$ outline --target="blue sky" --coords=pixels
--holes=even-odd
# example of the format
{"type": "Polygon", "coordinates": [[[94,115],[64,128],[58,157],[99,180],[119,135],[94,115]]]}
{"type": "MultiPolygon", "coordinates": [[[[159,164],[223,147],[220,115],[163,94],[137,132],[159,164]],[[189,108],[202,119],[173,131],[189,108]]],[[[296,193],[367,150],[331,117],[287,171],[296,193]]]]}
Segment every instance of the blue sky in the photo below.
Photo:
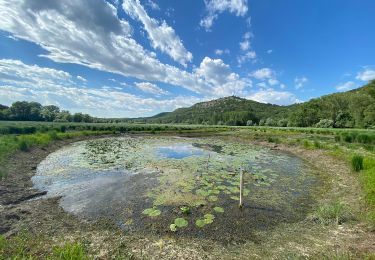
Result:
{"type": "Polygon", "coordinates": [[[375,77],[375,19],[373,15],[375,4],[374,0],[317,0],[313,1],[289,0],[194,0],[162,0],[122,0],[0,0],[0,103],[8,105],[17,100],[38,101],[44,105],[54,104],[73,112],[83,112],[102,117],[126,117],[149,116],[164,111],[171,111],[179,107],[189,106],[197,102],[233,95],[264,102],[284,105],[306,101],[312,98],[339,91],[344,91],[362,86],[375,77]]]}

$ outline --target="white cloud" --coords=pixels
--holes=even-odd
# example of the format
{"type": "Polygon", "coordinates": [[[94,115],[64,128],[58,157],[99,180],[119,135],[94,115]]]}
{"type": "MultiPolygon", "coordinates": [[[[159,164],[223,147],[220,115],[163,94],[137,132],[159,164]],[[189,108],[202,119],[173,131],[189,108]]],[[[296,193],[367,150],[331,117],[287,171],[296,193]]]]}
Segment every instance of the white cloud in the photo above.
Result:
{"type": "Polygon", "coordinates": [[[251,76],[259,80],[269,79],[274,77],[274,71],[269,68],[263,68],[252,72],[253,73],[250,73],[251,76]]]}
{"type": "Polygon", "coordinates": [[[356,79],[364,81],[367,81],[375,79],[375,70],[368,68],[364,68],[364,70],[362,71],[357,73],[356,79]]]}
{"type": "Polygon", "coordinates": [[[255,51],[249,51],[244,54],[237,57],[237,60],[240,66],[243,62],[244,63],[250,60],[255,60],[257,56],[255,51]]]}
{"type": "Polygon", "coordinates": [[[256,52],[253,50],[251,50],[251,45],[250,40],[253,36],[254,35],[250,32],[246,32],[243,37],[243,41],[239,43],[242,54],[240,54],[237,58],[237,62],[239,63],[239,67],[240,66],[244,63],[250,60],[256,61],[256,52]]]}
{"type": "Polygon", "coordinates": [[[85,83],[88,82],[86,81],[88,80],[83,77],[78,75],[76,78],[81,81],[85,83]]]}
{"type": "Polygon", "coordinates": [[[167,25],[165,21],[160,23],[155,19],[149,17],[147,13],[142,6],[138,0],[125,0],[122,5],[125,12],[130,16],[135,19],[139,20],[144,26],[144,28],[148,34],[151,44],[154,49],[158,49],[170,56],[174,60],[185,66],[186,66],[187,62],[191,61],[193,57],[191,53],[187,51],[179,37],[176,34],[173,28],[167,25]]]}
{"type": "Polygon", "coordinates": [[[276,79],[272,78],[268,80],[269,85],[273,86],[279,84],[279,81],[276,79]]]}
{"type": "Polygon", "coordinates": [[[230,53],[229,49],[221,50],[223,49],[216,49],[215,52],[216,56],[217,55],[229,54],[230,53]]]}
{"type": "Polygon", "coordinates": [[[247,0],[205,0],[205,3],[208,14],[200,21],[200,25],[203,27],[207,30],[208,30],[212,27],[214,20],[218,19],[218,14],[219,14],[225,11],[228,11],[233,14],[237,16],[244,16],[247,12],[248,11],[247,0]]]}
{"type": "Polygon", "coordinates": [[[250,95],[246,98],[253,100],[264,103],[268,103],[280,105],[289,105],[295,103],[299,103],[301,102],[293,93],[285,91],[277,91],[271,88],[268,89],[262,90],[261,90],[250,95]]]}
{"type": "Polygon", "coordinates": [[[157,96],[170,94],[169,93],[169,92],[162,89],[156,85],[152,83],[148,82],[139,82],[134,84],[138,87],[136,88],[138,88],[144,92],[154,94],[157,96]]]}
{"type": "Polygon", "coordinates": [[[250,32],[246,32],[243,37],[243,41],[239,43],[240,47],[240,48],[242,51],[246,51],[249,50],[251,46],[250,45],[250,40],[252,36],[253,38],[253,36],[250,32]]]}
{"type": "Polygon", "coordinates": [[[142,98],[131,94],[120,91],[118,87],[104,86],[101,88],[91,88],[78,86],[74,83],[73,78],[69,73],[53,69],[40,67],[36,65],[28,65],[16,60],[0,60],[0,103],[9,105],[14,102],[20,100],[37,101],[44,105],[54,104],[64,109],[68,109],[73,112],[81,112],[88,113],[95,116],[110,117],[123,117],[148,116],[163,111],[170,111],[182,106],[189,106],[204,99],[188,96],[179,96],[169,99],[142,98]]]}
{"type": "Polygon", "coordinates": [[[271,54],[273,51],[274,50],[271,49],[267,50],[267,54],[271,54]]]}
{"type": "Polygon", "coordinates": [[[205,57],[198,68],[195,71],[195,73],[207,82],[211,84],[213,92],[212,91],[211,95],[216,96],[242,95],[246,86],[251,86],[251,80],[241,79],[238,74],[232,72],[229,65],[225,64],[221,59],[212,59],[208,57],[205,57]]]}
{"type": "Polygon", "coordinates": [[[152,8],[154,10],[160,10],[160,8],[157,3],[156,3],[152,0],[148,0],[146,4],[152,8]]]}
{"type": "Polygon", "coordinates": [[[355,84],[353,81],[348,81],[348,82],[340,84],[337,87],[336,85],[336,90],[341,91],[346,91],[354,88],[355,84]]]}
{"type": "Polygon", "coordinates": [[[296,90],[297,89],[299,89],[303,87],[308,81],[308,79],[304,76],[300,77],[296,77],[294,80],[296,90]]]}
{"type": "Polygon", "coordinates": [[[127,21],[118,18],[116,8],[107,2],[99,0],[64,1],[56,0],[42,1],[11,0],[7,1],[0,1],[0,29],[12,33],[15,37],[30,41],[37,44],[48,52],[43,56],[56,62],[73,63],[104,71],[116,73],[128,77],[128,76],[147,81],[158,81],[182,87],[197,93],[210,93],[209,86],[194,75],[190,73],[160,62],[152,53],[146,50],[131,37],[131,28],[127,21]]]}

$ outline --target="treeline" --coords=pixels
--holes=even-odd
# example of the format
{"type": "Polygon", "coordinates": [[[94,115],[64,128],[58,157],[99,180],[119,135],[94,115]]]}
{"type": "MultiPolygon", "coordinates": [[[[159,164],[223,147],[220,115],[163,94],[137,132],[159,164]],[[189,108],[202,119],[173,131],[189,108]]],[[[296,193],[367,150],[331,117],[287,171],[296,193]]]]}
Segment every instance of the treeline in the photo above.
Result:
{"type": "Polygon", "coordinates": [[[375,127],[375,79],[364,87],[354,90],[342,93],[337,93],[310,100],[310,101],[299,105],[296,110],[291,113],[288,119],[291,126],[302,127],[307,127],[311,126],[328,128],[332,127],[337,128],[364,128],[375,127]]]}
{"type": "Polygon", "coordinates": [[[88,123],[97,122],[102,122],[102,120],[91,116],[87,114],[80,113],[76,113],[72,114],[68,111],[64,110],[60,110],[60,108],[54,105],[42,106],[39,102],[16,101],[9,107],[0,104],[0,120],[17,121],[35,121],[58,122],[84,122],[88,123]]]}

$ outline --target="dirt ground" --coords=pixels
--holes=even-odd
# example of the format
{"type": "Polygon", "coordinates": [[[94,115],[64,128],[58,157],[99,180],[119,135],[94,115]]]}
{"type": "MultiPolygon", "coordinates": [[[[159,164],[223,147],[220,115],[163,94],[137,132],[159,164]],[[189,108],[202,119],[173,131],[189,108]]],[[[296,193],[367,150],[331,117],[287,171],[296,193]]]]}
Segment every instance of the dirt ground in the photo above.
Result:
{"type": "MultiPolygon", "coordinates": [[[[44,193],[32,188],[31,178],[35,173],[37,165],[50,153],[72,142],[88,139],[94,137],[85,137],[58,141],[44,148],[33,148],[27,152],[19,152],[12,156],[7,165],[9,174],[7,178],[0,182],[0,233],[8,237],[25,230],[44,243],[46,248],[53,244],[60,244],[66,241],[83,241],[93,258],[108,259],[123,256],[128,258],[165,259],[229,259],[270,258],[274,259],[297,258],[310,258],[314,259],[331,258],[361,258],[372,255],[375,259],[375,231],[362,221],[361,214],[364,210],[361,188],[356,176],[345,163],[321,150],[308,150],[292,146],[271,144],[264,142],[257,142],[257,144],[292,153],[306,161],[318,169],[325,177],[328,183],[327,188],[324,194],[316,194],[320,205],[339,199],[346,205],[353,217],[350,221],[336,225],[322,225],[314,222],[314,211],[305,220],[291,224],[284,223],[269,232],[256,234],[261,238],[259,243],[252,242],[239,244],[225,245],[208,239],[176,237],[172,234],[159,236],[143,236],[125,233],[111,223],[104,220],[93,223],[64,212],[58,203],[59,198],[39,199],[44,193]]],[[[248,141],[250,145],[255,143],[248,141]]]]}

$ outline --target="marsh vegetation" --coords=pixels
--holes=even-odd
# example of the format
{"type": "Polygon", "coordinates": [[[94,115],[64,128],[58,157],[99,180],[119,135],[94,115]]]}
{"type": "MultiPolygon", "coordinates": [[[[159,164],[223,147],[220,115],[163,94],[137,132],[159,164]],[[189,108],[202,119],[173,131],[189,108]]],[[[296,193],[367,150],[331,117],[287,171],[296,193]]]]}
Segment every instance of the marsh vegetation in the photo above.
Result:
{"type": "MultiPolygon", "coordinates": [[[[373,131],[367,130],[307,129],[251,127],[224,127],[220,128],[146,125],[121,133],[117,124],[112,130],[87,130],[93,126],[73,124],[78,131],[66,125],[63,132],[56,129],[43,130],[43,123],[37,123],[37,131],[29,134],[1,136],[1,156],[3,171],[2,187],[11,192],[14,179],[26,186],[29,177],[22,178],[18,175],[30,170],[18,168],[20,161],[11,163],[13,156],[36,158],[31,185],[43,196],[28,200],[12,198],[33,189],[18,188],[13,197],[5,196],[1,198],[4,205],[10,201],[23,201],[5,207],[0,215],[6,237],[0,239],[0,255],[5,258],[18,256],[23,258],[46,256],[57,258],[75,256],[79,259],[90,258],[103,254],[107,257],[150,258],[155,256],[208,258],[255,257],[286,258],[292,256],[335,257],[344,255],[350,257],[371,257],[373,235],[371,231],[375,223],[374,174],[375,164],[372,140],[373,131]],[[244,171],[244,208],[238,208],[240,173],[244,171]],[[58,149],[49,150],[50,145],[59,142],[58,149]],[[35,155],[40,148],[47,157],[35,155]],[[340,248],[332,255],[332,247],[340,248]],[[40,235],[31,240],[35,231],[40,235]],[[329,242],[335,233],[335,243],[329,242]]],[[[23,123],[22,128],[33,126],[23,123]]],[[[56,127],[46,123],[46,127],[56,127]]]]}

